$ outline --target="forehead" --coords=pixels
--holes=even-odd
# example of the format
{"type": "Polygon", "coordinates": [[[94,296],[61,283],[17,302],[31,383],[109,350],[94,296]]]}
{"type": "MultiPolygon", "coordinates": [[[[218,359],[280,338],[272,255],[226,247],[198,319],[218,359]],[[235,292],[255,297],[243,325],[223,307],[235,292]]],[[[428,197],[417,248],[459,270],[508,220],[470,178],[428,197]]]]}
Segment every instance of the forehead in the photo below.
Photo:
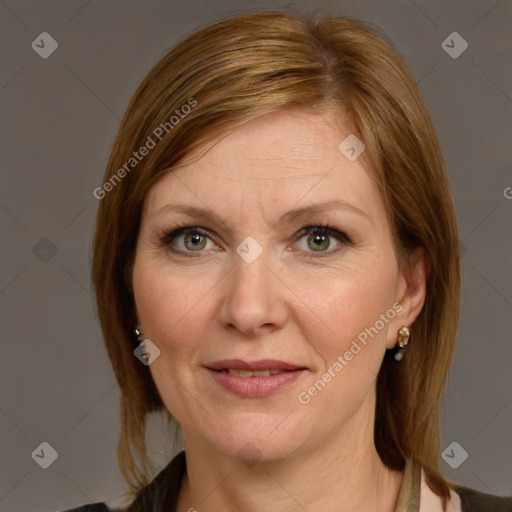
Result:
{"type": "MultiPolygon", "coordinates": [[[[300,111],[283,111],[264,115],[252,120],[217,142],[201,160],[205,168],[221,170],[223,178],[245,179],[281,177],[281,169],[286,176],[286,169],[294,170],[296,175],[303,171],[307,172],[329,159],[334,163],[339,160],[338,139],[343,136],[344,129],[335,113],[331,112],[322,115],[300,111]],[[255,168],[246,167],[240,168],[229,163],[242,162],[255,163],[255,168]],[[266,170],[272,171],[265,175],[266,170]]],[[[317,168],[315,174],[326,173],[325,169],[317,168]]]]}
{"type": "Polygon", "coordinates": [[[145,212],[150,215],[169,202],[191,202],[223,211],[240,209],[240,202],[249,207],[268,208],[269,204],[284,208],[292,206],[303,198],[306,204],[334,199],[348,200],[357,206],[366,205],[366,210],[378,207],[378,192],[360,158],[350,162],[339,149],[339,145],[351,133],[340,121],[339,114],[333,112],[318,114],[299,111],[287,111],[268,114],[252,120],[220,140],[199,159],[164,175],[151,189],[146,197],[145,212]]]}
{"type": "MultiPolygon", "coordinates": [[[[242,159],[248,163],[255,162],[258,170],[264,171],[268,169],[272,171],[268,178],[276,177],[279,170],[290,168],[298,172],[311,170],[320,162],[324,163],[329,157],[334,163],[339,156],[336,143],[333,147],[333,136],[336,141],[339,137],[331,118],[327,121],[319,115],[308,114],[299,112],[285,112],[268,114],[252,121],[220,141],[213,147],[208,160],[217,167],[224,162],[226,157],[237,160],[242,159]]],[[[255,172],[251,172],[250,167],[243,170],[243,176],[247,178],[254,177],[255,172]]],[[[237,177],[240,177],[239,170],[227,167],[226,175],[234,171],[237,177]]],[[[316,173],[322,173],[323,169],[318,168],[316,173]]]]}

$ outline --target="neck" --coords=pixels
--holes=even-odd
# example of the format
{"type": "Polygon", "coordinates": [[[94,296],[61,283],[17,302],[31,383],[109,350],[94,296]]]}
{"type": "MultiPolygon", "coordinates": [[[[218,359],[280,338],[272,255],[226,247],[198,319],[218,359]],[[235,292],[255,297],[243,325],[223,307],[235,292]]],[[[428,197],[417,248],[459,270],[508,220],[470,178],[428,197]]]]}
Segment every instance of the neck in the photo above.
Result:
{"type": "Polygon", "coordinates": [[[183,479],[179,497],[177,512],[197,511],[199,512],[232,511],[254,512],[263,510],[285,512],[304,510],[310,512],[329,511],[346,512],[355,510],[362,511],[394,512],[403,474],[389,470],[381,461],[373,443],[373,424],[357,432],[345,433],[307,451],[296,452],[281,460],[261,463],[248,467],[239,461],[225,458],[207,447],[184,431],[184,438],[187,461],[187,471],[183,479]]]}

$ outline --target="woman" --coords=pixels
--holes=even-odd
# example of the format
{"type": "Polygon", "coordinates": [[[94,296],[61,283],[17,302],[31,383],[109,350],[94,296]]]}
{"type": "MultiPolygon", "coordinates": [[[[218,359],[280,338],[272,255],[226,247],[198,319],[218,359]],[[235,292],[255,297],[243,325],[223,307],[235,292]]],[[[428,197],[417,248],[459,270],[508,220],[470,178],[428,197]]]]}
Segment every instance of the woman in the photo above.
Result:
{"type": "MultiPolygon", "coordinates": [[[[120,466],[135,496],[127,511],[306,510],[436,511],[511,510],[512,500],[479,493],[446,481],[437,466],[440,449],[437,409],[450,364],[458,322],[460,282],[458,234],[444,164],[429,114],[407,66],[389,45],[361,23],[341,17],[303,19],[276,11],[232,18],[206,28],[179,44],[154,67],[132,98],[115,141],[102,186],[94,192],[100,201],[94,246],[93,277],[101,326],[122,394],[122,427],[119,448],[120,466]],[[149,412],[162,411],[180,424],[185,450],[152,480],[145,450],[145,420],[149,412]]],[[[104,504],[95,504],[78,510],[108,510],[104,504]]]]}

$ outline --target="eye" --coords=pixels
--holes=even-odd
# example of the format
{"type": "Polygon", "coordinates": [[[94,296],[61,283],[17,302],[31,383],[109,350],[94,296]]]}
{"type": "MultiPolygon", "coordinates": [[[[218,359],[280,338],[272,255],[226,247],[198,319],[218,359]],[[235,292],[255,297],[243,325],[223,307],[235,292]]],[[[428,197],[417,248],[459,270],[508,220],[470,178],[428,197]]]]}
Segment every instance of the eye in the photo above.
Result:
{"type": "Polygon", "coordinates": [[[188,253],[195,252],[200,252],[204,250],[213,249],[218,246],[210,239],[211,234],[207,231],[197,227],[184,227],[177,229],[169,229],[160,239],[162,246],[168,247],[174,252],[188,253]]]}
{"type": "MultiPolygon", "coordinates": [[[[205,229],[194,226],[187,226],[183,227],[170,227],[159,237],[160,245],[167,248],[174,253],[181,254],[185,256],[193,256],[193,253],[200,253],[206,250],[218,248],[217,244],[213,242],[211,233],[205,229]]],[[[296,239],[299,244],[299,250],[309,253],[308,257],[327,256],[337,251],[339,247],[351,243],[350,238],[344,233],[328,226],[323,225],[305,227],[296,235],[296,239]]]]}
{"type": "MultiPolygon", "coordinates": [[[[301,250],[312,253],[322,253],[331,254],[337,250],[341,246],[351,243],[350,238],[344,233],[324,225],[318,226],[309,226],[300,231],[297,236],[299,242],[304,242],[302,244],[301,250]],[[328,249],[334,247],[334,249],[328,251],[328,249]]],[[[312,254],[310,255],[313,257],[316,255],[312,254]]]]}

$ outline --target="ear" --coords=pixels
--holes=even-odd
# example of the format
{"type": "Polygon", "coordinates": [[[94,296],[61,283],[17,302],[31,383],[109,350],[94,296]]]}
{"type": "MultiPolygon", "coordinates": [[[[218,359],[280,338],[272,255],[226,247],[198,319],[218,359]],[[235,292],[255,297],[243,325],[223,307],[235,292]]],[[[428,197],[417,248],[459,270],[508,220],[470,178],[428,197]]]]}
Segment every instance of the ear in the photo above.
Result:
{"type": "Polygon", "coordinates": [[[387,348],[390,349],[394,347],[396,343],[397,332],[403,326],[411,326],[419,315],[425,303],[426,289],[429,272],[429,261],[424,247],[419,247],[408,253],[400,268],[395,297],[396,308],[394,308],[397,313],[395,317],[388,327],[387,348]]]}

